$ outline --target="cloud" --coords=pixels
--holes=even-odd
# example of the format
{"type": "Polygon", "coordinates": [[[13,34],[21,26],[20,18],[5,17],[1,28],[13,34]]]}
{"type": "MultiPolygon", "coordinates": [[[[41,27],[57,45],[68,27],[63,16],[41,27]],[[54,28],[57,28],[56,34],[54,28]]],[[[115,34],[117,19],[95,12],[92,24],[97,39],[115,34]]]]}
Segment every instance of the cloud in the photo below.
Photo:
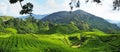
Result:
{"type": "Polygon", "coordinates": [[[0,15],[4,15],[13,16],[20,16],[19,13],[19,12],[21,9],[20,5],[18,4],[20,3],[11,4],[6,0],[5,1],[1,1],[0,4],[0,15]]]}
{"type": "Polygon", "coordinates": [[[7,11],[7,4],[6,4],[2,2],[0,4],[0,14],[2,15],[6,15],[7,11]]]}
{"type": "Polygon", "coordinates": [[[103,0],[102,3],[102,5],[96,4],[97,3],[92,3],[90,2],[86,4],[83,2],[81,5],[80,9],[81,9],[95,15],[103,18],[106,19],[119,21],[120,23],[120,16],[119,18],[120,14],[119,11],[115,11],[111,9],[113,9],[112,4],[113,0],[103,0]]]}
{"type": "Polygon", "coordinates": [[[7,5],[10,7],[7,8],[9,8],[7,12],[9,12],[6,14],[16,16],[20,16],[19,11],[20,13],[21,7],[19,3],[14,3],[16,4],[11,4],[7,5]]]}
{"type": "Polygon", "coordinates": [[[34,13],[45,14],[47,14],[59,11],[62,11],[69,10],[69,7],[68,2],[71,0],[63,0],[63,2],[62,3],[58,3],[58,1],[56,0],[47,0],[44,5],[39,5],[39,4],[34,6],[36,7],[34,8],[34,10],[35,8],[34,13]]]}

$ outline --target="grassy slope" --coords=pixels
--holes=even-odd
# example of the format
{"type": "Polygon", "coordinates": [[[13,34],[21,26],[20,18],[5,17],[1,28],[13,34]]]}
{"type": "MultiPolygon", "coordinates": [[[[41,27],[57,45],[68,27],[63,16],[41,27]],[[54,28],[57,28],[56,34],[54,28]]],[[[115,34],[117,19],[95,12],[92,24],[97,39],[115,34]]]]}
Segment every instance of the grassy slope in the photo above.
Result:
{"type": "MultiPolygon", "coordinates": [[[[14,35],[0,35],[0,52],[111,52],[116,50],[111,50],[111,48],[113,49],[117,49],[117,48],[110,45],[109,44],[115,45],[118,46],[120,45],[120,41],[119,43],[120,38],[119,38],[120,36],[117,35],[113,37],[111,36],[105,36],[107,35],[103,36],[96,36],[89,34],[91,32],[87,32],[88,34],[84,36],[89,36],[90,38],[86,40],[80,48],[73,48],[71,47],[67,44],[66,43],[64,39],[64,36],[58,34],[48,35],[42,35],[28,34],[24,35],[20,34],[14,35]]],[[[73,34],[73,35],[71,34],[70,36],[79,36],[79,34],[73,34]]],[[[66,38],[69,37],[69,36],[70,35],[66,36],[66,38]]]]}
{"type": "Polygon", "coordinates": [[[20,34],[22,35],[18,34],[20,35],[14,35],[8,36],[10,35],[5,35],[5,37],[3,36],[0,37],[0,49],[1,51],[0,52],[70,52],[70,51],[67,46],[66,47],[62,41],[62,38],[57,38],[59,39],[55,38],[50,38],[55,36],[44,35],[40,36],[32,35],[24,35],[20,34]]]}

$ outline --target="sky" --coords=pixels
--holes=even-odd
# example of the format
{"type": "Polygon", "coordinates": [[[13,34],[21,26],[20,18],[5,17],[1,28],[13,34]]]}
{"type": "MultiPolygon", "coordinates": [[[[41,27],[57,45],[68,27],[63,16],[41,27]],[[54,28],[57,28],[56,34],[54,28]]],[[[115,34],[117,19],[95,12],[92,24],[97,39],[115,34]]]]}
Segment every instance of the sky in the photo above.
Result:
{"type": "MultiPolygon", "coordinates": [[[[81,4],[80,8],[75,9],[77,8],[73,9],[76,10],[80,9],[83,10],[87,12],[103,18],[106,19],[110,20],[119,21],[120,23],[120,11],[115,11],[111,9],[113,9],[112,5],[112,1],[114,0],[102,0],[102,4],[101,2],[102,5],[95,3],[91,2],[85,3],[85,0],[80,0],[81,4]]],[[[34,3],[32,4],[34,5],[33,12],[35,14],[49,14],[60,11],[70,11],[69,4],[69,2],[72,0],[24,0],[22,3],[23,5],[28,2],[34,3]]],[[[10,4],[8,0],[0,0],[0,15],[3,16],[1,15],[13,16],[17,17],[18,16],[23,16],[19,14],[19,12],[21,9],[20,4],[18,2],[15,4],[10,4]]]]}

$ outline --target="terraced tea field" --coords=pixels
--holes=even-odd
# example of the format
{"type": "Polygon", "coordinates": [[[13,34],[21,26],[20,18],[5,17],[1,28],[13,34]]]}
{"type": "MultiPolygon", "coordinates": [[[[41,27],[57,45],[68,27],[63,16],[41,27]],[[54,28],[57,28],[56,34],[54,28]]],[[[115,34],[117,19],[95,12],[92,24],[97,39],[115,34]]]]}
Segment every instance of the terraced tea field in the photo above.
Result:
{"type": "MultiPolygon", "coordinates": [[[[119,45],[120,41],[119,42],[120,38],[119,38],[120,36],[104,36],[98,38],[96,37],[87,39],[80,48],[74,48],[69,46],[65,41],[63,36],[61,35],[42,35],[28,34],[24,35],[22,34],[19,34],[15,35],[0,35],[0,52],[108,52],[119,51],[119,47],[120,43],[119,45]]],[[[67,40],[69,43],[70,45],[71,40],[68,40],[67,38],[67,40]]],[[[66,38],[69,37],[68,35],[66,38]]],[[[76,36],[78,35],[73,35],[76,36]]]]}
{"type": "Polygon", "coordinates": [[[69,49],[64,47],[68,47],[64,45],[63,47],[63,43],[64,44],[61,39],[57,40],[59,39],[55,39],[45,36],[41,36],[41,38],[33,35],[10,35],[12,36],[4,37],[0,37],[0,52],[59,52],[57,51],[62,52],[66,52],[64,51],[71,52],[68,50],[69,49]]]}

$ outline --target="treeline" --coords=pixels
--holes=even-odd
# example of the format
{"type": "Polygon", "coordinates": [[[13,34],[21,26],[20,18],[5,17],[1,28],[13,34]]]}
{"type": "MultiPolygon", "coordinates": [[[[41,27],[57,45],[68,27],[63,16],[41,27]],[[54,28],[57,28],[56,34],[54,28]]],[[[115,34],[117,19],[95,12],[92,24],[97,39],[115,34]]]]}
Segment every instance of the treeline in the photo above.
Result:
{"type": "Polygon", "coordinates": [[[29,17],[25,19],[17,18],[13,18],[9,20],[4,20],[0,19],[0,32],[7,33],[17,33],[24,34],[31,33],[40,34],[41,33],[45,34],[48,33],[46,34],[60,33],[68,34],[77,32],[81,31],[77,28],[79,27],[76,27],[73,23],[67,24],[61,25],[63,24],[55,24],[47,21],[45,22],[42,21],[34,18],[35,17],[29,17]]]}
{"type": "MultiPolygon", "coordinates": [[[[2,18],[0,18],[0,32],[5,33],[13,33],[26,34],[30,33],[39,34],[43,33],[44,34],[50,34],[59,33],[68,34],[85,31],[95,31],[92,29],[98,29],[96,30],[102,31],[106,33],[111,33],[109,34],[113,33],[112,34],[120,33],[120,32],[111,27],[112,28],[108,27],[104,28],[102,24],[102,26],[98,26],[97,24],[99,23],[95,23],[95,21],[93,24],[95,24],[97,25],[95,26],[90,26],[90,24],[86,22],[82,21],[78,22],[72,21],[71,22],[67,24],[63,23],[59,24],[61,23],[55,23],[48,21],[44,21],[37,19],[36,19],[33,17],[29,17],[25,19],[17,18],[11,18],[7,20],[5,20],[2,18]],[[110,30],[107,30],[108,29],[110,30]]],[[[105,26],[109,26],[107,25],[111,26],[110,25],[106,23],[105,26]]],[[[92,24],[92,21],[91,23],[92,24]]]]}

